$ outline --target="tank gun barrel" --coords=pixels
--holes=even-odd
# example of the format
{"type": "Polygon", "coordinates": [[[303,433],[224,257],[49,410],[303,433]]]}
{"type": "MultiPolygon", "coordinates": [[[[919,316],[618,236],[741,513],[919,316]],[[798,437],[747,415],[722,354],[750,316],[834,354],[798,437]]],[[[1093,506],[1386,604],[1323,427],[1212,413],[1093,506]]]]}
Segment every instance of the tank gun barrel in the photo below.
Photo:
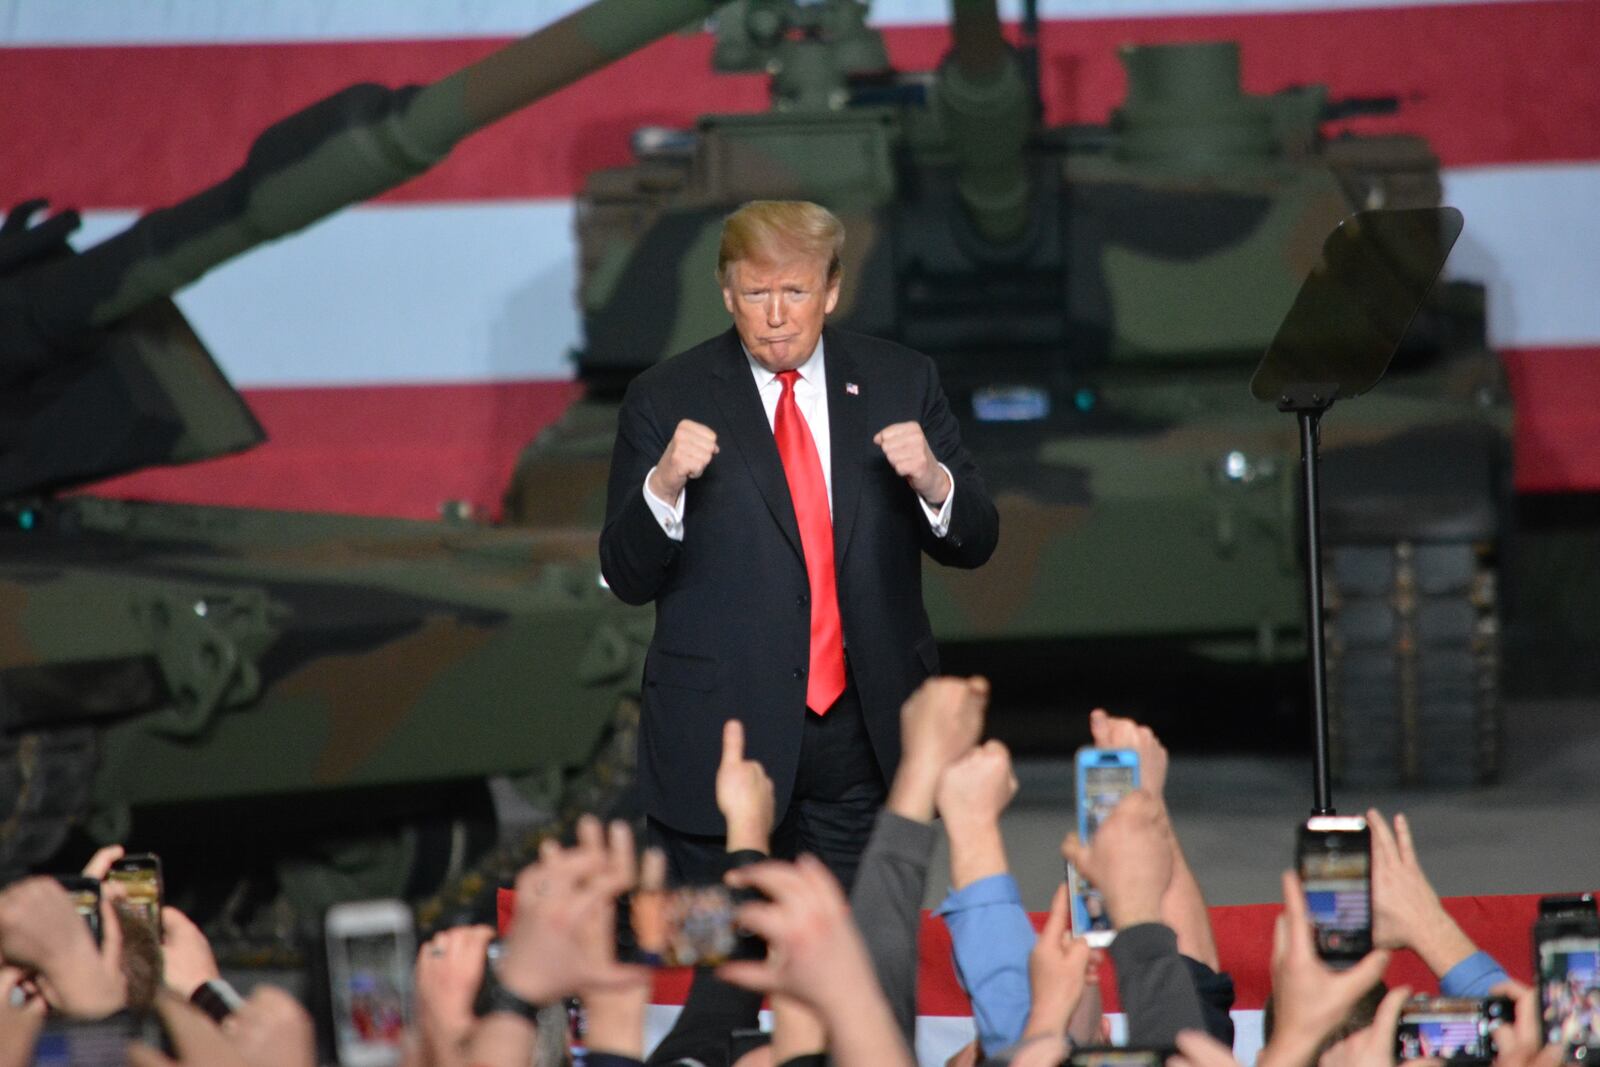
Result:
{"type": "Polygon", "coordinates": [[[1321,117],[1324,121],[1333,121],[1357,117],[1387,115],[1397,114],[1402,103],[1398,96],[1388,95],[1386,96],[1358,96],[1341,98],[1328,101],[1323,109],[1321,117]]]}
{"type": "Polygon", "coordinates": [[[34,322],[50,348],[63,348],[87,329],[101,327],[198,279],[208,270],[260,244],[297,231],[344,207],[389,190],[439,164],[463,137],[672,32],[712,14],[717,0],[599,0],[433,84],[392,89],[370,84],[351,86],[280,121],[258,136],[241,168],[221,183],[175,205],[146,215],[129,229],[77,256],[51,263],[34,273],[30,293],[34,322]]]}
{"type": "Polygon", "coordinates": [[[996,0],[951,0],[954,44],[939,72],[938,97],[956,166],[958,193],[980,236],[999,245],[1019,237],[1028,223],[1031,193],[1024,150],[1032,125],[1032,101],[1016,55],[1002,35],[996,0]]]}

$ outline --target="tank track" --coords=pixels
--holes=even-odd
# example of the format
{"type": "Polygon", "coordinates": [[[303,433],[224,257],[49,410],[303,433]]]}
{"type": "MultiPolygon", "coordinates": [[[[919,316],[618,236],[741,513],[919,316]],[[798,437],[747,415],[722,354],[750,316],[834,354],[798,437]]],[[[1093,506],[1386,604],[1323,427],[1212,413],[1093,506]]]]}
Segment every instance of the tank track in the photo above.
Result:
{"type": "Polygon", "coordinates": [[[1400,542],[1388,545],[1336,545],[1326,551],[1324,563],[1331,759],[1334,776],[1347,787],[1378,788],[1411,785],[1463,786],[1494,781],[1501,763],[1500,635],[1496,572],[1489,554],[1473,543],[1400,542]]]}
{"type": "Polygon", "coordinates": [[[50,859],[62,845],[70,829],[86,816],[98,753],[94,730],[88,726],[67,729],[36,732],[0,738],[0,885],[13,880],[50,859]]]}

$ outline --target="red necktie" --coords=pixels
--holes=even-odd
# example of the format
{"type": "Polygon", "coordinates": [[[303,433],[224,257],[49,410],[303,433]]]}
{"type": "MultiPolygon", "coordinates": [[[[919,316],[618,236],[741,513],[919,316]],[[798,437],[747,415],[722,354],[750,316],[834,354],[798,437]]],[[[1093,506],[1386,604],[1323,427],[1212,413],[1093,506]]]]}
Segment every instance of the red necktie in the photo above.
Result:
{"type": "Polygon", "coordinates": [[[819,714],[825,714],[845,688],[845,663],[841,622],[838,608],[832,528],[826,483],[814,440],[796,405],[793,390],[798,371],[790,370],[777,373],[783,389],[774,416],[774,434],[796,514],[808,579],[811,616],[806,707],[819,714]]]}

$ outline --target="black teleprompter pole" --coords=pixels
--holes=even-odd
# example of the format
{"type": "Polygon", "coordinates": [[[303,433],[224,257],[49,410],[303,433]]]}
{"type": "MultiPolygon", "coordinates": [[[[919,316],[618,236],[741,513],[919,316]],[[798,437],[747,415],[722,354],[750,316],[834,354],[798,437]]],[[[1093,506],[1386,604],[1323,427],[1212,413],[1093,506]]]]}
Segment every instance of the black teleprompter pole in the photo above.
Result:
{"type": "Polygon", "coordinates": [[[1329,728],[1327,702],[1326,658],[1323,623],[1323,596],[1318,455],[1320,419],[1324,409],[1300,407],[1296,410],[1300,431],[1301,462],[1307,549],[1307,628],[1311,674],[1311,692],[1313,716],[1313,815],[1333,815],[1330,780],[1329,728]]]}

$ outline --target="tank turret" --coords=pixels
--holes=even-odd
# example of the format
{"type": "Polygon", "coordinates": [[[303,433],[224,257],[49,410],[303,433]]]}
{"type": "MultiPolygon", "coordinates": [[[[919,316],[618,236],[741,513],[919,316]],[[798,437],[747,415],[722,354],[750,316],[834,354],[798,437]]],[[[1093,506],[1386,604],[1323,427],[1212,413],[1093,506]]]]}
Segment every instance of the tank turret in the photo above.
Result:
{"type": "Polygon", "coordinates": [[[958,170],[957,191],[979,234],[988,241],[1002,245],[1017,238],[1026,227],[1031,207],[1030,179],[1024,148],[1034,126],[1034,104],[1017,57],[1003,37],[995,0],[952,0],[952,49],[939,70],[937,93],[948,142],[958,170]]]}

